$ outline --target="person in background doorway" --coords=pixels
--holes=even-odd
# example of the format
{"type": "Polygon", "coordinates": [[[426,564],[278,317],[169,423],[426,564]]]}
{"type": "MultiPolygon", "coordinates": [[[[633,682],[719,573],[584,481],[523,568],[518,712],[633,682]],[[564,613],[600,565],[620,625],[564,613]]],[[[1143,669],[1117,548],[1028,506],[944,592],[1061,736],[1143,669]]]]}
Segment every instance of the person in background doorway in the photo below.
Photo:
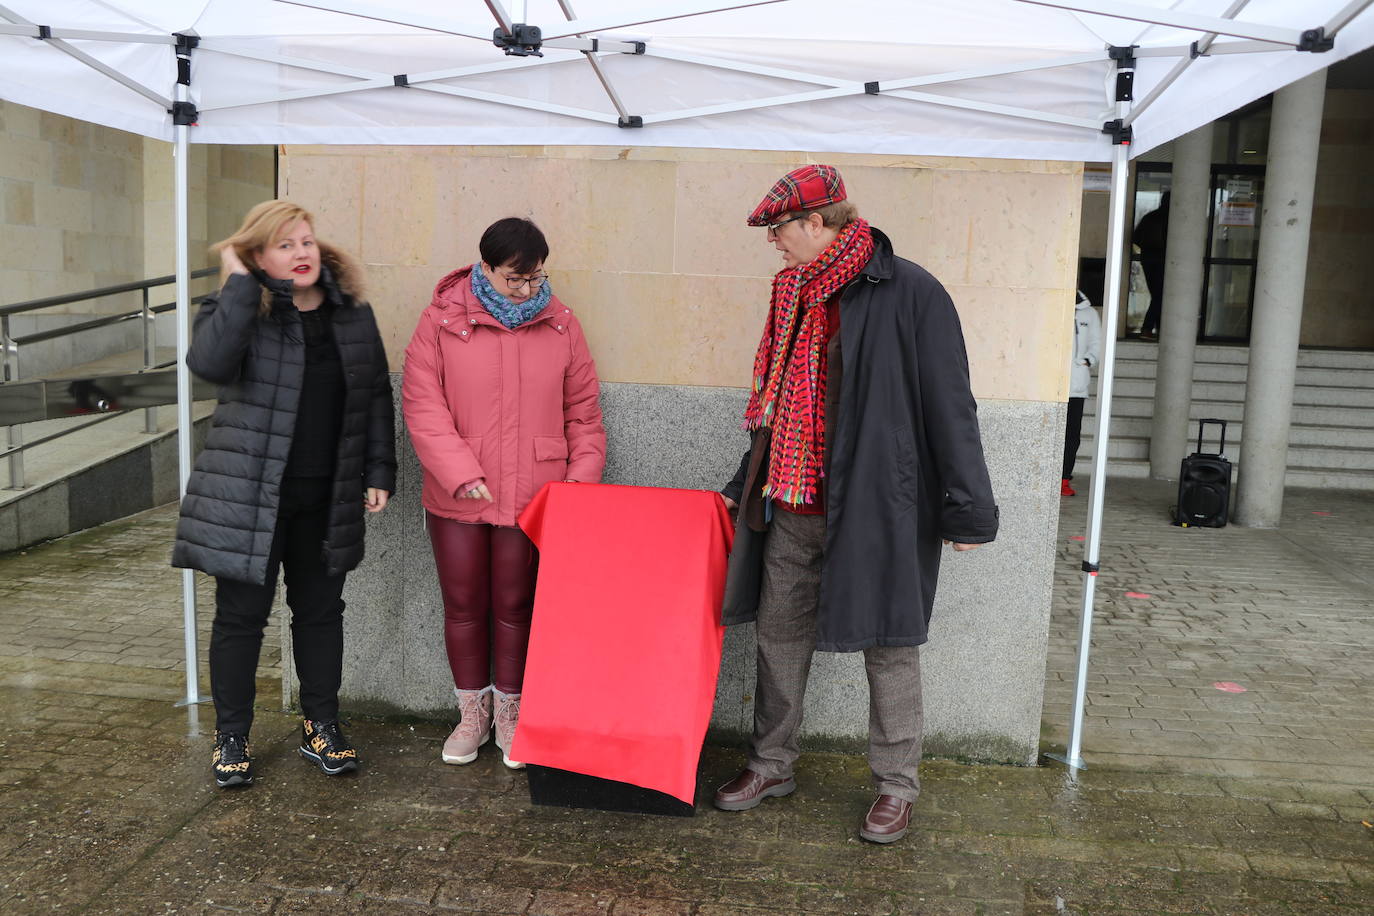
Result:
{"type": "Polygon", "coordinates": [[[1061,487],[1061,495],[1066,497],[1077,495],[1071,484],[1076,457],[1081,441],[1081,428],[1085,402],[1090,393],[1091,371],[1099,363],[1101,340],[1101,322],[1089,299],[1079,289],[1072,322],[1074,334],[1070,365],[1069,396],[1066,422],[1061,487]]]}
{"type": "Polygon", "coordinates": [[[361,272],[347,255],[315,238],[311,214],[293,203],[277,200],[254,206],[236,233],[216,245],[222,261],[223,287],[200,306],[187,364],[199,377],[222,385],[204,450],[198,456],[181,508],[172,564],[204,571],[216,577],[216,608],[208,654],[217,725],[211,772],[220,788],[252,784],[254,773],[248,743],[262,635],[273,604],[279,570],[284,569],[294,657],[304,718],[299,753],[329,776],[356,770],[359,755],[339,727],[338,696],[342,675],[345,574],[359,565],[364,553],[364,512],[381,512],[395,488],[394,411],[386,353],[371,309],[361,298],[361,272]]]}
{"type": "Polygon", "coordinates": [[[444,763],[469,764],[493,732],[507,768],[525,766],[508,755],[518,721],[537,570],[536,549],[517,524],[519,514],[547,482],[600,482],[607,454],[597,375],[582,328],[570,309],[554,295],[544,269],[549,250],[544,234],[529,219],[505,218],[489,226],[479,242],[480,261],[450,273],[439,282],[406,350],[402,389],[405,423],[425,474],[422,497],[444,605],[444,637],[461,719],[440,752],[444,763]]]}
{"type": "Polygon", "coordinates": [[[1132,241],[1141,251],[1140,261],[1150,298],[1150,302],[1140,330],[1141,339],[1153,341],[1158,339],[1158,330],[1162,311],[1171,192],[1166,191],[1162,196],[1159,207],[1141,218],[1132,236],[1132,241]]]}

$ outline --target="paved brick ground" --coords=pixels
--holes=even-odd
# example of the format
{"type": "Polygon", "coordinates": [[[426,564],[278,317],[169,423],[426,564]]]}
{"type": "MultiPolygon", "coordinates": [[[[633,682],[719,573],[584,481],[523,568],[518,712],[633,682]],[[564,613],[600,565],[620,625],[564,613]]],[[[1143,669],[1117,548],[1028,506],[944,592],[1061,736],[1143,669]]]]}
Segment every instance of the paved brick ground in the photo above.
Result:
{"type": "MultiPolygon", "coordinates": [[[[184,671],[185,652],[182,631],[182,574],[168,565],[177,515],[176,505],[168,505],[23,551],[0,553],[0,656],[68,661],[184,671]]],[[[199,620],[198,646],[203,669],[213,606],[213,579],[196,573],[199,620]]],[[[279,676],[280,643],[275,625],[268,627],[261,661],[264,677],[279,676]]]]}
{"type": "MultiPolygon", "coordinates": [[[[1088,690],[1087,759],[1139,764],[1141,754],[1164,758],[1153,763],[1236,776],[1325,777],[1369,784],[1374,756],[1374,493],[1298,490],[1288,493],[1283,527],[1275,530],[1178,528],[1168,524],[1167,511],[1176,497],[1170,486],[1148,481],[1113,481],[1109,483],[1088,690]],[[1245,693],[1225,693],[1217,683],[1240,684],[1245,693]]],[[[1047,680],[1046,739],[1065,741],[1072,699],[1081,613],[1083,541],[1087,507],[1086,486],[1078,497],[1064,500],[1047,680]]]]}
{"type": "MultiPolygon", "coordinates": [[[[915,831],[897,847],[879,848],[857,841],[853,830],[869,799],[864,761],[840,755],[805,754],[796,795],[738,815],[704,808],[692,819],[666,819],[532,806],[523,774],[507,772],[489,747],[471,767],[446,767],[436,760],[446,723],[360,720],[351,728],[367,760],[358,777],[328,780],[294,756],[295,720],[277,711],[265,690],[254,735],[261,776],[249,791],[217,792],[207,780],[209,708],[174,708],[180,692],[179,577],[165,568],[172,514],[164,509],[0,561],[0,913],[420,913],[449,911],[554,916],[585,914],[1005,914],[1188,913],[1305,916],[1374,913],[1374,833],[1359,823],[1374,812],[1370,579],[1374,561],[1370,496],[1293,493],[1283,531],[1184,531],[1166,526],[1167,489],[1136,481],[1112,482],[1083,770],[973,766],[927,760],[915,831]],[[1219,680],[1240,683],[1248,692],[1228,695],[1211,686],[1219,680]]],[[[1062,745],[1077,636],[1081,498],[1066,501],[1047,685],[1046,750],[1062,745]]],[[[734,771],[737,749],[706,748],[700,785],[703,793],[734,771]]]]}

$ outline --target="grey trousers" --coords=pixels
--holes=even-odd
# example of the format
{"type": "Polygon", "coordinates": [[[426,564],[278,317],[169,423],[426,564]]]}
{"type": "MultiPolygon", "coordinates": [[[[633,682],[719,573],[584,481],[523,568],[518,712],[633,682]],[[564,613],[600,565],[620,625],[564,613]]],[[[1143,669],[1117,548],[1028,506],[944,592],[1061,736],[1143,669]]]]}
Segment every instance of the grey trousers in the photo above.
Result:
{"type": "MultiPolygon", "coordinates": [[[[767,778],[791,777],[799,752],[797,736],[802,719],[804,695],[816,643],[816,621],[826,524],[825,515],[801,515],[777,509],[774,513],[764,545],[762,588],[757,619],[757,680],[749,768],[767,778]]],[[[869,692],[869,762],[876,791],[913,803],[919,794],[918,768],[921,755],[923,719],[919,648],[913,647],[871,647],[864,650],[869,692]]]]}

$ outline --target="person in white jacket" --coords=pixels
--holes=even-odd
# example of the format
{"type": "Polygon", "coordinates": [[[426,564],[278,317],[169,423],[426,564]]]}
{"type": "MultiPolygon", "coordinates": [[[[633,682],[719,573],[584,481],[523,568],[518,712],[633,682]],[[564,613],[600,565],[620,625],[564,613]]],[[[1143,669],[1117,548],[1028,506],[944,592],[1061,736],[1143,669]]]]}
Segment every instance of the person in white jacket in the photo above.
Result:
{"type": "Polygon", "coordinates": [[[1085,401],[1089,394],[1092,369],[1098,365],[1101,345],[1101,322],[1089,299],[1079,289],[1073,319],[1074,335],[1070,371],[1070,382],[1061,485],[1061,496],[1075,496],[1076,492],[1071,485],[1073,470],[1080,443],[1082,419],[1085,401]]]}

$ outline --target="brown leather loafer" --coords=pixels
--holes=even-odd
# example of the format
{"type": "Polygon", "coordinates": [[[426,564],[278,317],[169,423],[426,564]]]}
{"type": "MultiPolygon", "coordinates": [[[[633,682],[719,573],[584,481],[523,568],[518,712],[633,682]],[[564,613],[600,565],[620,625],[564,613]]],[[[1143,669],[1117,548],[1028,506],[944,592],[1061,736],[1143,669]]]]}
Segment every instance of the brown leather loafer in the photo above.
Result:
{"type": "Polygon", "coordinates": [[[879,844],[893,843],[902,838],[908,831],[912,804],[890,795],[879,795],[869,810],[861,826],[859,833],[862,839],[879,844]]]}
{"type": "Polygon", "coordinates": [[[787,796],[795,790],[795,781],[792,777],[778,778],[767,778],[745,767],[736,777],[719,788],[714,795],[714,803],[717,808],[728,811],[739,811],[751,809],[759,805],[765,798],[787,796]]]}

